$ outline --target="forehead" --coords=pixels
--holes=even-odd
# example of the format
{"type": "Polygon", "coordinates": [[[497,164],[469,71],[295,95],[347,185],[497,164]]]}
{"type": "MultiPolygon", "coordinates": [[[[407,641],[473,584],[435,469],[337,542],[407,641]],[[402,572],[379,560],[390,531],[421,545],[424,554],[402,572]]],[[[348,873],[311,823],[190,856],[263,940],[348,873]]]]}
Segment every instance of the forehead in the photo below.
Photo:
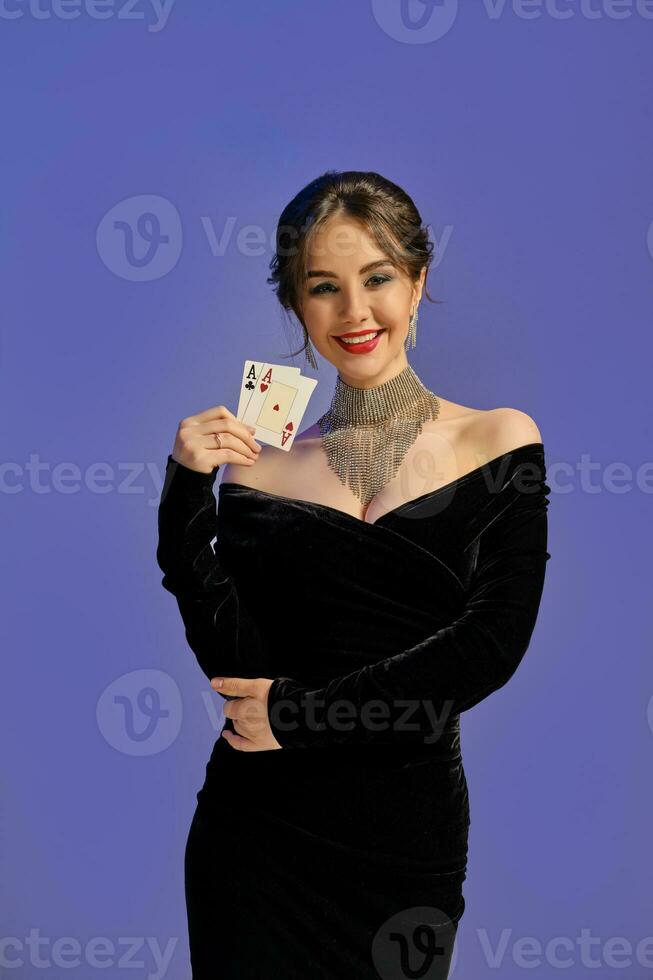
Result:
{"type": "Polygon", "coordinates": [[[334,264],[339,263],[348,264],[350,260],[358,262],[359,260],[368,261],[383,259],[388,257],[380,248],[371,233],[362,223],[354,219],[343,216],[344,217],[333,217],[313,233],[307,244],[306,256],[309,263],[321,259],[328,259],[334,264]]]}

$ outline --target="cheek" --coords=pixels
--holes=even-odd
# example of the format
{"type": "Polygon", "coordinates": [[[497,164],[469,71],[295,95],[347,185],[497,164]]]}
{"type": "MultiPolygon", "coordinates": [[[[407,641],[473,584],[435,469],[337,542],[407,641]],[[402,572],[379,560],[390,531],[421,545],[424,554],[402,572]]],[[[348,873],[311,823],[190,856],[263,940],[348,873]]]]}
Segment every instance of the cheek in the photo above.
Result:
{"type": "Polygon", "coordinates": [[[382,320],[383,324],[392,330],[402,330],[407,327],[410,311],[406,312],[405,302],[394,300],[379,308],[379,319],[382,320]]]}
{"type": "Polygon", "coordinates": [[[383,295],[379,294],[377,301],[371,305],[378,307],[379,314],[385,316],[389,324],[400,326],[409,315],[409,310],[407,311],[409,299],[407,298],[403,289],[394,289],[392,290],[387,290],[383,295]]]}
{"type": "Polygon", "coordinates": [[[304,310],[305,320],[307,327],[311,333],[318,338],[327,334],[331,328],[333,322],[332,317],[327,310],[324,305],[307,303],[304,310]]]}

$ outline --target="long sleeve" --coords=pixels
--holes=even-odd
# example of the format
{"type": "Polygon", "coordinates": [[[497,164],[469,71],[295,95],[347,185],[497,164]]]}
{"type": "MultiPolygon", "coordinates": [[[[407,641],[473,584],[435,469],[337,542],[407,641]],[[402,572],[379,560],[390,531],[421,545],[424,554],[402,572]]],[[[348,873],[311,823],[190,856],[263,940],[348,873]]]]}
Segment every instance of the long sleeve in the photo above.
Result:
{"type": "Polygon", "coordinates": [[[530,643],[542,595],[547,559],[547,515],[549,487],[545,483],[544,452],[534,461],[519,464],[511,477],[483,510],[483,529],[475,536],[476,560],[461,614],[451,623],[410,648],[333,680],[319,690],[308,688],[295,678],[276,677],[268,695],[268,716],[275,738],[285,749],[386,742],[411,744],[433,742],[450,716],[468,710],[507,683],[518,667],[530,643]]]}
{"type": "Polygon", "coordinates": [[[213,489],[218,467],[209,474],[200,473],[180,464],[169,454],[165,479],[158,510],[158,533],[157,562],[164,574],[161,585],[175,596],[185,628],[186,639],[202,670],[209,679],[217,675],[248,677],[270,676],[264,673],[266,652],[262,638],[255,623],[240,600],[233,580],[220,565],[217,555],[217,525],[216,502],[213,489]]]}

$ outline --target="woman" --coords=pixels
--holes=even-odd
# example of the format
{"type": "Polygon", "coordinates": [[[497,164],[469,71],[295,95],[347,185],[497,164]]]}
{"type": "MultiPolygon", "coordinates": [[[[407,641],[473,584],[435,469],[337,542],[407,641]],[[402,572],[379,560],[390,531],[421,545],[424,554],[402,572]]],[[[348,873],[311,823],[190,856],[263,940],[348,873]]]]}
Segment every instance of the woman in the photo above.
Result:
{"type": "Polygon", "coordinates": [[[256,445],[252,431],[222,405],[182,420],[168,464],[160,508],[158,559],[165,587],[176,596],[190,646],[214,689],[224,696],[225,725],[207,767],[186,847],[186,895],[193,978],[303,978],[448,977],[457,924],[463,914],[470,807],[460,748],[459,716],[509,681],[527,650],[539,607],[547,558],[547,493],[543,443],[533,419],[517,409],[476,410],[441,398],[426,388],[406,359],[433,250],[414,203],[399,187],[375,173],[328,172],[303,189],[280,216],[272,277],[282,307],[295,313],[304,328],[306,357],[315,365],[312,346],[338,370],[330,409],[286,451],[256,445]],[[223,469],[217,514],[213,486],[219,467],[223,469]]]}

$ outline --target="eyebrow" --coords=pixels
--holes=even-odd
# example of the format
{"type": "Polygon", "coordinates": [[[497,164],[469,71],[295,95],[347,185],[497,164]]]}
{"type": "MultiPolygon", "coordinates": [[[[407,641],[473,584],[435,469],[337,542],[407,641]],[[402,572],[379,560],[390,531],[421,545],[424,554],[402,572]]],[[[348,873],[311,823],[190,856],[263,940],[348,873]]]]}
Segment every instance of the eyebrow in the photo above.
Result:
{"type": "MultiPolygon", "coordinates": [[[[359,274],[361,274],[384,265],[393,265],[390,259],[382,259],[367,264],[360,268],[359,274]]],[[[333,272],[322,270],[308,270],[306,277],[307,279],[321,277],[338,278],[337,274],[333,272]]]]}

